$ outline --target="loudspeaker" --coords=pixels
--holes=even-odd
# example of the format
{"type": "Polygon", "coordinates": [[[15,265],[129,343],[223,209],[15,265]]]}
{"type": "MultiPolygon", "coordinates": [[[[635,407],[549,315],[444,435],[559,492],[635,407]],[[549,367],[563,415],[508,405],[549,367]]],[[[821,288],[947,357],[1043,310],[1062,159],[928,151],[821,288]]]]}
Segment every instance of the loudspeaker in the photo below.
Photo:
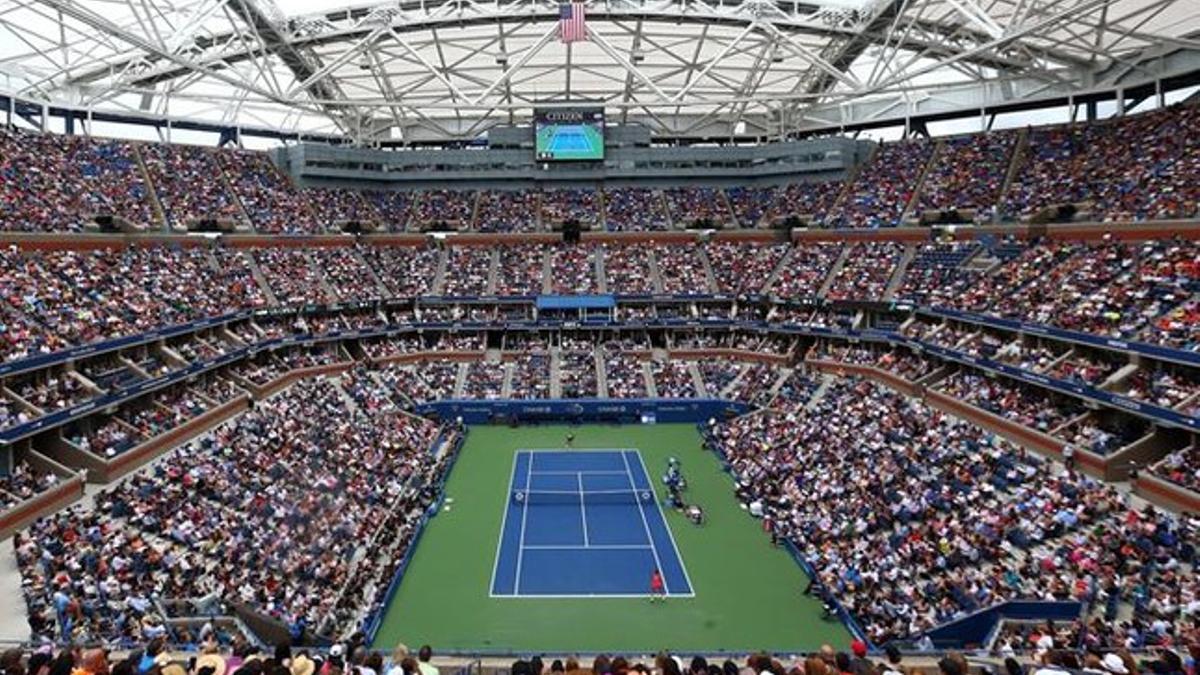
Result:
{"type": "Polygon", "coordinates": [[[575,244],[579,242],[581,238],[581,226],[578,220],[571,219],[564,222],[562,226],[562,235],[564,243],[575,244]]]}
{"type": "Polygon", "coordinates": [[[95,221],[99,227],[103,232],[115,232],[116,228],[113,216],[111,215],[101,215],[95,217],[95,221]]]}

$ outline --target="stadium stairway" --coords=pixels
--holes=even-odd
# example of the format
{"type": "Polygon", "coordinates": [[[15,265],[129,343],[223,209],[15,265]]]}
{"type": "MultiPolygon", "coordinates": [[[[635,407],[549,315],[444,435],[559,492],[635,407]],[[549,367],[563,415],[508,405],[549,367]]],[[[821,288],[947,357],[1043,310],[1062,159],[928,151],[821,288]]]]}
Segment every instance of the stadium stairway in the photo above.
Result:
{"type": "Polygon", "coordinates": [[[830,374],[825,374],[822,378],[817,388],[812,394],[804,407],[804,411],[809,411],[815,408],[818,403],[823,399],[835,377],[830,374]]]}
{"type": "Polygon", "coordinates": [[[654,248],[647,249],[647,266],[649,271],[654,293],[659,294],[665,293],[661,272],[656,253],[654,248]]]}
{"type": "Polygon", "coordinates": [[[453,392],[453,398],[458,399],[463,398],[465,390],[468,370],[470,366],[469,362],[457,363],[457,370],[453,392]]]}
{"type": "Polygon", "coordinates": [[[552,289],[552,279],[553,275],[552,268],[552,252],[548,249],[542,253],[542,269],[541,292],[544,294],[550,294],[552,289]]]}
{"type": "Polygon", "coordinates": [[[791,376],[795,369],[783,368],[777,373],[777,377],[765,391],[755,395],[754,399],[757,405],[768,406],[773,401],[783,386],[791,376]]]}
{"type": "Polygon", "coordinates": [[[701,395],[705,392],[705,382],[696,362],[694,361],[687,361],[687,368],[691,375],[693,380],[693,385],[697,393],[701,395]]]}
{"type": "Polygon", "coordinates": [[[500,254],[498,249],[493,249],[491,253],[486,289],[486,294],[492,294],[496,293],[498,275],[500,254]]]}
{"type": "Polygon", "coordinates": [[[381,298],[393,298],[392,294],[379,276],[377,272],[372,266],[367,264],[366,260],[362,257],[361,252],[358,247],[351,247],[349,250],[351,256],[359,267],[359,269],[364,270],[366,275],[368,275],[374,287],[381,298]]]}
{"type": "Polygon", "coordinates": [[[445,287],[446,272],[448,265],[449,250],[443,246],[439,252],[435,275],[432,285],[433,295],[443,295],[445,287]]]}
{"type": "Polygon", "coordinates": [[[846,262],[850,251],[851,246],[843,246],[837,258],[831,266],[824,280],[818,290],[816,296],[822,299],[826,297],[830,288],[846,262]]]}
{"type": "Polygon", "coordinates": [[[550,376],[549,389],[551,398],[560,398],[562,394],[561,371],[561,348],[553,345],[550,349],[550,376]]]}
{"type": "Polygon", "coordinates": [[[889,302],[894,298],[895,292],[899,289],[909,265],[916,255],[916,247],[912,244],[907,244],[899,260],[885,289],[882,301],[889,302]]]}
{"type": "Polygon", "coordinates": [[[157,225],[157,229],[164,230],[168,229],[165,212],[154,188],[148,171],[143,160],[138,144],[131,144],[132,154],[135,160],[139,173],[148,189],[146,191],[146,198],[151,207],[155,224],[157,225]]]}
{"type": "Polygon", "coordinates": [[[907,223],[913,211],[918,203],[927,177],[938,161],[945,148],[945,144],[942,140],[935,143],[935,144],[928,160],[921,173],[912,187],[910,198],[899,218],[896,224],[903,225],[907,223]]]}
{"type": "Polygon", "coordinates": [[[647,396],[651,398],[658,398],[658,392],[656,383],[653,376],[653,372],[650,359],[641,363],[646,386],[647,396]]]}
{"type": "Polygon", "coordinates": [[[770,288],[771,290],[775,283],[784,270],[788,268],[791,264],[792,258],[796,251],[796,247],[790,247],[785,254],[768,276],[760,290],[764,294],[769,295],[770,288]]]}
{"type": "Polygon", "coordinates": [[[593,248],[593,271],[596,281],[597,292],[601,294],[608,294],[608,288],[605,263],[607,249],[602,246],[593,248]]]}
{"type": "Polygon", "coordinates": [[[328,302],[332,304],[338,302],[339,298],[338,294],[331,284],[324,270],[307,250],[305,253],[305,259],[311,272],[318,281],[319,286],[324,294],[328,302]]]}
{"type": "Polygon", "coordinates": [[[602,398],[609,398],[607,383],[607,370],[604,358],[602,354],[603,348],[592,350],[593,361],[596,372],[597,388],[598,396],[602,398]]]}
{"type": "Polygon", "coordinates": [[[275,306],[280,305],[265,275],[260,268],[250,250],[246,250],[241,252],[244,263],[251,272],[252,276],[264,295],[267,299],[269,305],[275,306]]]}
{"type": "MultiPolygon", "coordinates": [[[[506,399],[511,398],[512,392],[512,384],[514,373],[514,363],[502,363],[503,372],[501,388],[501,396],[506,399]]],[[[494,350],[488,350],[490,354],[494,350]]],[[[497,359],[499,357],[497,351],[497,359]]]]}
{"type": "Polygon", "coordinates": [[[995,201],[995,208],[999,208],[1011,185],[1015,180],[1024,163],[1024,159],[1029,147],[1029,135],[1027,127],[1019,130],[1018,137],[1013,149],[1006,175],[995,201]]]}
{"type": "Polygon", "coordinates": [[[713,269],[706,247],[701,247],[697,249],[696,253],[700,260],[705,271],[708,282],[709,292],[715,293],[717,290],[716,275],[713,269]]]}

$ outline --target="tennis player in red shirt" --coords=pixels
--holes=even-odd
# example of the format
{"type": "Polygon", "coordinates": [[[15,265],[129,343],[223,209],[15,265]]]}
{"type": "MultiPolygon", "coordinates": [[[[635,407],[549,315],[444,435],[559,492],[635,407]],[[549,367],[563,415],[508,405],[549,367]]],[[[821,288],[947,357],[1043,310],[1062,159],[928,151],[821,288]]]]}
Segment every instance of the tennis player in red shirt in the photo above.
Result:
{"type": "Polygon", "coordinates": [[[656,600],[665,602],[666,592],[663,578],[659,570],[656,567],[652,572],[650,584],[651,603],[655,602],[656,600]]]}

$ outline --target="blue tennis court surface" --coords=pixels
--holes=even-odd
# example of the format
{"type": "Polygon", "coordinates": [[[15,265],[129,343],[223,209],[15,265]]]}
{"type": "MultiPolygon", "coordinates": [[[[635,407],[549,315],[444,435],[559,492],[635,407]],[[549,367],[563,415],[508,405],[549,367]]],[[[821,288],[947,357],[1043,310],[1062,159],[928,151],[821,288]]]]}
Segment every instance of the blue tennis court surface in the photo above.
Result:
{"type": "Polygon", "coordinates": [[[586,134],[581,127],[561,127],[553,136],[550,143],[550,149],[557,153],[568,153],[591,152],[593,148],[586,134]]]}
{"type": "Polygon", "coordinates": [[[693,596],[693,590],[655,494],[646,468],[637,450],[523,450],[516,453],[491,586],[492,597],[623,597],[648,595],[652,570],[661,570],[668,596],[693,596]]]}

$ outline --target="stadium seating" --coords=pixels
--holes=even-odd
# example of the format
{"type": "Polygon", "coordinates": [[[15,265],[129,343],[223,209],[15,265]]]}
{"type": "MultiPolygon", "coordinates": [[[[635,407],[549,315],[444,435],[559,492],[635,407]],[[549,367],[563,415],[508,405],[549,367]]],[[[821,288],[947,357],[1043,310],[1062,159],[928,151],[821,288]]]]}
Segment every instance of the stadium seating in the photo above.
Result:
{"type": "Polygon", "coordinates": [[[827,222],[837,228],[868,228],[891,227],[898,225],[910,204],[933,154],[933,143],[923,140],[911,140],[881,145],[856,178],[846,189],[846,193],[834,208],[827,222]]]}
{"type": "Polygon", "coordinates": [[[651,189],[627,187],[606,189],[604,193],[605,201],[605,217],[607,230],[618,231],[667,230],[671,221],[667,211],[667,206],[661,194],[651,189]]]}
{"type": "MultiPolygon", "coordinates": [[[[818,574],[818,583],[858,617],[873,643],[913,635],[1008,597],[1076,598],[1104,605],[1113,593],[1119,603],[1136,604],[1144,619],[1170,622],[1173,618],[1137,601],[1138,593],[1117,584],[1123,571],[1140,571],[1152,595],[1177,593],[1193,583],[1152,563],[1155,554],[1171,555],[1179,552],[1176,536],[1189,524],[1152,509],[1138,509],[1119,493],[1077,473],[1051,468],[1005,441],[867,381],[849,379],[835,384],[813,409],[797,415],[762,413],[718,424],[711,429],[713,441],[733,465],[739,496],[751,510],[766,513],[790,536],[804,540],[803,553],[818,574]],[[1144,532],[1155,537],[1147,548],[1109,546],[1110,541],[1131,541],[1144,532]]],[[[1142,635],[1147,644],[1169,639],[1166,633],[1142,635]]]]}
{"type": "Polygon", "coordinates": [[[240,611],[293,631],[298,641],[343,640],[377,617],[439,491],[461,434],[455,415],[501,410],[488,402],[535,401],[520,414],[576,416],[590,404],[634,420],[641,398],[694,398],[676,410],[723,406],[701,429],[729,465],[737,498],[814,573],[813,592],[877,646],[910,641],[1006,600],[1080,600],[1081,618],[1050,628],[1000,621],[993,636],[999,651],[1042,640],[1103,650],[1175,647],[1196,638],[1195,517],[1183,512],[1200,502],[1200,368],[1200,247],[1194,222],[1144,225],[1140,222],[1197,216],[1200,113],[1184,106],[1103,122],[886,143],[844,180],[792,176],[776,185],[659,184],[525,189],[444,181],[437,187],[363,190],[295,183],[263,152],[91,139],[4,129],[0,137],[0,307],[0,527],[10,527],[34,640],[136,646],[156,637],[184,643],[191,630],[159,612],[173,606],[191,618],[240,611]],[[924,212],[967,211],[996,227],[890,231],[924,212]],[[118,216],[151,236],[81,236],[96,215],[118,216]],[[1059,204],[1072,204],[1103,225],[1028,225],[1059,204]],[[548,308],[544,295],[608,294],[594,310],[548,308]],[[796,216],[828,230],[709,232],[708,227],[762,228],[796,216]],[[218,237],[179,234],[210,220],[252,231],[218,237]],[[544,231],[571,221],[595,230],[570,243],[544,231]],[[380,225],[388,233],[338,233],[349,222],[380,225]],[[477,231],[433,236],[418,231],[444,228],[477,231]],[[85,480],[98,485],[73,507],[85,480]]]}
{"type": "MultiPolygon", "coordinates": [[[[183,599],[197,597],[196,590],[217,591],[292,622],[302,618],[314,633],[327,634],[352,623],[374,599],[341,592],[356,575],[380,577],[391,565],[385,560],[353,559],[346,547],[369,539],[381,527],[402,549],[430,495],[418,486],[444,469],[445,461],[427,451],[449,431],[427,421],[375,414],[352,405],[338,395],[338,383],[301,383],[279,397],[263,403],[217,435],[192,443],[154,468],[99,495],[94,509],[79,507],[41,522],[14,541],[20,566],[28,582],[24,589],[34,631],[44,636],[103,640],[139,635],[139,622],[152,608],[147,598],[164,590],[183,599]],[[279,478],[324,475],[341,489],[324,497],[287,488],[279,478]],[[262,492],[239,489],[254,484],[271,487],[262,492]],[[54,599],[64,594],[77,611],[54,599]],[[130,564],[97,564],[99,557],[130,564]],[[273,522],[292,534],[282,538],[273,522]],[[236,449],[236,461],[225,459],[230,449],[236,449]],[[173,562],[186,559],[187,569],[173,562]]],[[[363,594],[380,585],[356,582],[353,587],[363,594]]]]}

